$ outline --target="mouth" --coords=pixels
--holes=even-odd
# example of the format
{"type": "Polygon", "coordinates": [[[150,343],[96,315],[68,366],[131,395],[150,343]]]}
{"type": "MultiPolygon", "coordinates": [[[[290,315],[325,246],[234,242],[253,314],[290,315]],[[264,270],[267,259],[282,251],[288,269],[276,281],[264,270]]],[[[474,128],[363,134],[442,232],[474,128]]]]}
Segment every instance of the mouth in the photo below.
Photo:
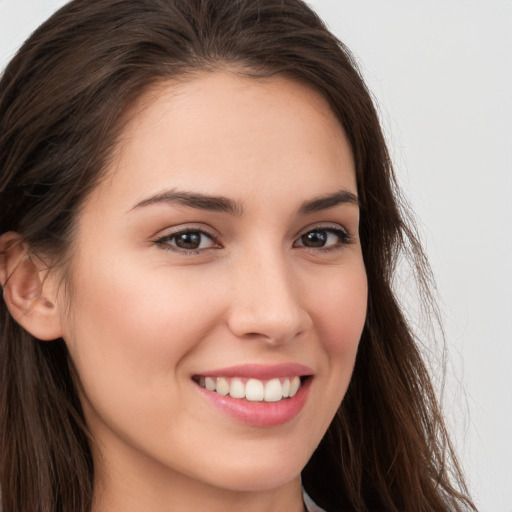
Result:
{"type": "Polygon", "coordinates": [[[240,423],[257,427],[273,427],[287,423],[297,417],[305,406],[314,376],[313,369],[297,364],[263,365],[255,364],[238,366],[192,375],[192,381],[202,397],[217,410],[240,423]]]}
{"type": "Polygon", "coordinates": [[[301,376],[297,375],[290,377],[273,378],[265,380],[255,378],[222,376],[216,377],[196,375],[192,378],[199,386],[209,391],[214,392],[222,396],[229,396],[234,399],[245,400],[251,402],[279,402],[294,397],[302,386],[311,376],[301,376]]]}

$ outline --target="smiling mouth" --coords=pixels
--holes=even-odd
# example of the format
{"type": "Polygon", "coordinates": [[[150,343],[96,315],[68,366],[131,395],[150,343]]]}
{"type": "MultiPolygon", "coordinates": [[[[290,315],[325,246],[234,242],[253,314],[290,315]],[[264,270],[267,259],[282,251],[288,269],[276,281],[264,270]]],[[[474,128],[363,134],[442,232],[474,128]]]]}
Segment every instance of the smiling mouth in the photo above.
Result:
{"type": "Polygon", "coordinates": [[[229,396],[233,398],[253,402],[279,402],[294,397],[309,376],[299,376],[275,378],[267,380],[262,380],[254,378],[234,377],[206,377],[197,375],[192,378],[199,386],[207,390],[222,396],[229,396]]]}

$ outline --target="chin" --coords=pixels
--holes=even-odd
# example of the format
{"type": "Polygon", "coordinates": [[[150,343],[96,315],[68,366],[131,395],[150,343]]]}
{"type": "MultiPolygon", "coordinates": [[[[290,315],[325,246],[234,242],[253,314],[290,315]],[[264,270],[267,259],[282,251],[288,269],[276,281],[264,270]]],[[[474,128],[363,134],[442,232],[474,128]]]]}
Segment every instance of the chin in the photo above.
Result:
{"type": "Polygon", "coordinates": [[[249,457],[244,457],[240,460],[228,465],[226,460],[219,464],[214,466],[208,476],[211,484],[218,487],[237,492],[261,492],[275,489],[287,484],[300,476],[302,470],[307,463],[309,458],[304,457],[304,460],[297,461],[294,456],[290,461],[290,454],[287,457],[283,456],[278,460],[274,457],[269,458],[264,464],[263,461],[255,461],[249,457]]]}

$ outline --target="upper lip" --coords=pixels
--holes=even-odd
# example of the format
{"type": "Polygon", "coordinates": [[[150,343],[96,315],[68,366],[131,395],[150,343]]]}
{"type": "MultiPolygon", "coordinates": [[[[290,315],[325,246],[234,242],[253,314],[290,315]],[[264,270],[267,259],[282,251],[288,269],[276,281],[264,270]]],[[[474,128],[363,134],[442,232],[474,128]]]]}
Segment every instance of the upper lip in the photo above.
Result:
{"type": "Polygon", "coordinates": [[[254,378],[261,380],[276,378],[283,378],[297,376],[309,376],[313,374],[313,370],[305,365],[294,363],[282,363],[280,364],[267,365],[265,364],[247,364],[234,366],[202,372],[196,375],[207,377],[231,377],[254,378]]]}

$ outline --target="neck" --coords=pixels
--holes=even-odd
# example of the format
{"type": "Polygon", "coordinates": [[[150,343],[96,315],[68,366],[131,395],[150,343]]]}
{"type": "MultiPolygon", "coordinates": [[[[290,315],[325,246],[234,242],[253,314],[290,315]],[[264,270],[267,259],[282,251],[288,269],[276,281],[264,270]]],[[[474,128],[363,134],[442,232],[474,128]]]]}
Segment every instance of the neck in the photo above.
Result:
{"type": "Polygon", "coordinates": [[[291,512],[304,512],[300,479],[295,480],[279,488],[259,491],[235,491],[220,489],[202,484],[194,484],[189,481],[184,485],[180,478],[169,480],[165,487],[161,487],[153,482],[146,482],[141,485],[133,485],[129,482],[117,482],[113,485],[99,485],[95,494],[93,512],[109,512],[115,510],[123,510],[123,512],[134,512],[142,510],[150,510],[154,512],[172,512],[177,510],[219,512],[281,512],[285,510],[291,512]]]}

